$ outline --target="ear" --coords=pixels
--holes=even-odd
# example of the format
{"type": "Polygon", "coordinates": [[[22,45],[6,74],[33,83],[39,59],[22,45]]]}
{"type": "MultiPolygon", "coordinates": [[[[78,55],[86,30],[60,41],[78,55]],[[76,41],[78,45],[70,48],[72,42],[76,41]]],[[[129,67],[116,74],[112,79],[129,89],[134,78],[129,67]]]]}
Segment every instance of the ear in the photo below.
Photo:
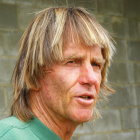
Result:
{"type": "Polygon", "coordinates": [[[46,74],[52,72],[52,68],[51,67],[43,66],[41,69],[42,72],[46,74]]]}
{"type": "Polygon", "coordinates": [[[40,88],[31,88],[30,90],[35,92],[39,92],[40,90],[40,88]]]}

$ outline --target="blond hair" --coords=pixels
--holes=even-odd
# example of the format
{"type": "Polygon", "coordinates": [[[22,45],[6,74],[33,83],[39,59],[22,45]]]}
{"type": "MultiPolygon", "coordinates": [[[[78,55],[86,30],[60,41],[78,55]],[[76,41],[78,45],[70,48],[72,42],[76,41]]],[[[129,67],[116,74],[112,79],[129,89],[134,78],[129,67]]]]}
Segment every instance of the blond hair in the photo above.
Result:
{"type": "Polygon", "coordinates": [[[11,110],[11,114],[16,116],[23,121],[27,121],[31,119],[33,115],[29,108],[30,101],[29,101],[28,97],[30,90],[39,88],[39,80],[43,74],[42,69],[45,66],[49,67],[57,61],[61,60],[63,57],[63,50],[64,42],[66,42],[70,36],[76,36],[76,39],[73,37],[74,41],[82,40],[87,46],[92,46],[98,44],[102,49],[103,56],[105,60],[105,64],[102,73],[101,89],[104,89],[104,91],[111,91],[111,88],[107,86],[107,70],[110,64],[113,54],[114,50],[114,46],[111,38],[107,31],[101,26],[93,16],[93,15],[88,12],[83,8],[48,8],[37,13],[35,17],[29,26],[24,33],[22,37],[20,42],[20,46],[19,57],[13,73],[14,94],[14,98],[11,110]],[[75,32],[68,34],[69,29],[75,32]]]}

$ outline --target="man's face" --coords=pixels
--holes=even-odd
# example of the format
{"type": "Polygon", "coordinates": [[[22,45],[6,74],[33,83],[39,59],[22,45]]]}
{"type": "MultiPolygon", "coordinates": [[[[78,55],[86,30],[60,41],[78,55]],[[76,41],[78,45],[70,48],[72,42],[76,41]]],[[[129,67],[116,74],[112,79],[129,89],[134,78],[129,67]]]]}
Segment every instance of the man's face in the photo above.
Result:
{"type": "Polygon", "coordinates": [[[41,79],[41,93],[43,98],[43,102],[47,111],[51,116],[56,117],[62,120],[66,120],[77,123],[81,123],[89,120],[92,118],[93,110],[94,107],[96,103],[98,92],[99,94],[101,79],[101,68],[102,70],[104,60],[101,51],[101,47],[97,46],[88,47],[82,44],[68,43],[67,44],[63,52],[64,57],[63,61],[57,64],[54,64],[43,79],[41,79]]]}

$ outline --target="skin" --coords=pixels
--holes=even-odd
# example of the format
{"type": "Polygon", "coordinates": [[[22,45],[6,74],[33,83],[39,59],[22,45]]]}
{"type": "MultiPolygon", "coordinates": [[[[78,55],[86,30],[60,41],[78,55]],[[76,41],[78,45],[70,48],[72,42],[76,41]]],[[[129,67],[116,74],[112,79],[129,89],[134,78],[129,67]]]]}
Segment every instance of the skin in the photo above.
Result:
{"type": "Polygon", "coordinates": [[[89,121],[92,117],[94,108],[97,100],[97,96],[99,92],[100,88],[101,80],[101,72],[104,62],[100,47],[96,45],[94,46],[86,46],[83,44],[76,44],[70,41],[64,48],[63,53],[64,57],[63,61],[53,65],[50,70],[46,70],[46,75],[40,81],[41,86],[40,91],[35,94],[31,97],[32,103],[32,110],[37,117],[48,127],[51,129],[64,140],[69,140],[77,126],[82,123],[89,121]],[[89,94],[93,96],[93,100],[89,103],[81,102],[81,98],[79,96],[84,94],[89,94]]]}

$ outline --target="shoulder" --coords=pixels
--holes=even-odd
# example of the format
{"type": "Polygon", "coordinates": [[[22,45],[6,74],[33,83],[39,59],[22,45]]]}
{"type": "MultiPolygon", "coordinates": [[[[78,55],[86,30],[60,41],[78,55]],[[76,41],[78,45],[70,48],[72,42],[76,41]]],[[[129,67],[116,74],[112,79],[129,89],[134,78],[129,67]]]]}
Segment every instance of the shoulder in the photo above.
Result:
{"type": "Polygon", "coordinates": [[[0,138],[1,140],[3,136],[4,138],[7,134],[8,137],[8,135],[11,136],[15,133],[12,132],[19,131],[17,130],[22,129],[23,131],[23,129],[28,127],[29,125],[29,123],[26,123],[21,121],[15,117],[11,116],[13,117],[6,118],[2,120],[0,120],[0,138]]]}

